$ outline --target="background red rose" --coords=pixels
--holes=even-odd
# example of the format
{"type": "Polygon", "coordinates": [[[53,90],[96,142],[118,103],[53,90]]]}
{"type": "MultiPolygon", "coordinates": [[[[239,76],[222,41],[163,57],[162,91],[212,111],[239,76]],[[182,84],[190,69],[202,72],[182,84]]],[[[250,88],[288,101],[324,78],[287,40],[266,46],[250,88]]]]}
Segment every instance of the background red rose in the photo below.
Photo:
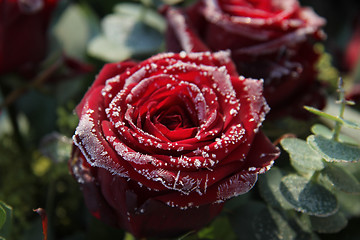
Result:
{"type": "Polygon", "coordinates": [[[183,50],[196,52],[209,50],[214,51],[230,49],[239,73],[245,76],[264,80],[264,95],[272,110],[272,115],[285,114],[291,114],[298,117],[302,117],[304,113],[301,109],[304,104],[320,108],[324,107],[325,102],[316,79],[316,71],[314,66],[319,56],[314,50],[312,41],[324,39],[324,35],[320,28],[325,24],[325,20],[316,15],[310,8],[301,7],[297,0],[276,1],[272,0],[258,1],[209,0],[199,2],[192,6],[181,10],[168,8],[165,12],[168,22],[167,45],[169,51],[179,51],[183,50]]]}
{"type": "Polygon", "coordinates": [[[51,14],[57,4],[57,0],[0,0],[0,73],[5,73],[18,70],[22,68],[30,68],[37,64],[45,57],[47,44],[47,30],[49,23],[51,14]]]}
{"type": "Polygon", "coordinates": [[[209,53],[187,53],[183,52],[179,54],[167,53],[157,55],[138,64],[131,62],[107,64],[101,71],[96,80],[77,108],[80,121],[73,138],[75,145],[70,165],[72,173],[82,187],[87,205],[93,215],[112,225],[124,228],[138,237],[145,236],[156,236],[169,237],[201,228],[219,213],[225,200],[249,191],[257,181],[257,175],[269,169],[280,151],[258,130],[269,108],[262,95],[262,82],[238,76],[227,52],[209,53]]]}

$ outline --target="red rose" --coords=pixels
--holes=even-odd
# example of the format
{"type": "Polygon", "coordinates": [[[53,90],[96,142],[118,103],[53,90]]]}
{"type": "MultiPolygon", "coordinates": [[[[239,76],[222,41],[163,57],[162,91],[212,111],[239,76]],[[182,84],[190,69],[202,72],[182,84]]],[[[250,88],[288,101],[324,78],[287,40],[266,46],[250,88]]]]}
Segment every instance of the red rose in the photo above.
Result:
{"type": "Polygon", "coordinates": [[[71,171],[82,187],[87,205],[93,215],[112,225],[124,228],[138,237],[145,236],[155,236],[170,237],[192,230],[200,229],[219,213],[225,200],[249,191],[256,182],[258,174],[267,171],[279,154],[279,150],[265,137],[259,129],[267,111],[268,107],[262,95],[262,82],[238,76],[227,52],[209,53],[182,53],[178,54],[168,53],[160,54],[140,63],[128,62],[106,64],[76,110],[80,121],[73,138],[75,146],[70,164],[71,171]]]}
{"type": "Polygon", "coordinates": [[[360,13],[358,13],[358,14],[354,20],[354,25],[352,29],[351,30],[351,36],[345,48],[343,60],[343,66],[342,66],[344,70],[350,72],[355,71],[359,63],[360,57],[360,13]]]}
{"type": "Polygon", "coordinates": [[[58,0],[0,0],[0,73],[5,73],[19,70],[22,68],[30,68],[37,64],[45,57],[47,42],[47,28],[50,20],[50,16],[57,3],[58,0]]]}
{"type": "Polygon", "coordinates": [[[325,20],[316,15],[311,9],[301,7],[296,0],[277,1],[273,0],[254,1],[246,0],[237,1],[231,0],[208,0],[199,2],[191,7],[181,10],[169,8],[164,11],[168,21],[167,45],[169,51],[179,51],[184,50],[188,52],[230,50],[238,72],[245,76],[264,80],[264,95],[272,110],[270,114],[292,114],[300,117],[299,106],[301,109],[303,104],[309,104],[318,108],[324,107],[324,99],[319,90],[314,67],[319,55],[313,49],[312,41],[323,39],[324,35],[320,28],[325,24],[325,20]]]}

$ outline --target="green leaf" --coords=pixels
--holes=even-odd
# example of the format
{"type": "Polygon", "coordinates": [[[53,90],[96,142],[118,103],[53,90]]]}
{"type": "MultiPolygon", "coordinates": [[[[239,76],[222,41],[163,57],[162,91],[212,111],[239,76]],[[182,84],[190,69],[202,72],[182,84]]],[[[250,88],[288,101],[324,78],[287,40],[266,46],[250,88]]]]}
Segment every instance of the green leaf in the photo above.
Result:
{"type": "Polygon", "coordinates": [[[326,138],[322,136],[318,136],[310,135],[307,139],[308,144],[324,158],[328,162],[356,162],[360,161],[360,147],[351,145],[344,143],[334,141],[326,138]]]}
{"type": "Polygon", "coordinates": [[[360,129],[360,124],[349,120],[344,119],[340,117],[329,114],[321,111],[317,109],[312,107],[304,106],[304,108],[312,113],[330,120],[332,120],[340,123],[347,127],[355,129],[360,129]]]}
{"type": "Polygon", "coordinates": [[[46,135],[42,140],[40,146],[40,150],[42,154],[51,159],[55,163],[68,161],[69,157],[70,158],[72,146],[72,140],[63,135],[62,135],[58,133],[53,133],[46,135]]]}
{"type": "Polygon", "coordinates": [[[322,186],[314,183],[310,181],[305,178],[298,175],[293,174],[283,177],[280,187],[280,191],[288,202],[293,205],[295,210],[301,212],[305,213],[309,215],[322,216],[328,216],[335,213],[338,209],[338,205],[336,197],[332,193],[322,186]]]}
{"type": "Polygon", "coordinates": [[[305,141],[300,139],[294,138],[286,138],[281,141],[281,143],[282,147],[289,153],[290,157],[290,161],[292,165],[293,165],[295,169],[299,169],[301,172],[306,171],[316,171],[320,170],[324,168],[324,164],[322,160],[322,157],[313,150],[311,148],[305,141]]]}
{"type": "Polygon", "coordinates": [[[2,206],[1,205],[0,203],[0,230],[4,224],[6,220],[6,212],[2,206]]]}
{"type": "Polygon", "coordinates": [[[347,218],[358,217],[360,216],[360,195],[358,194],[349,194],[339,191],[335,191],[335,194],[339,203],[340,209],[346,216],[347,218]]]}
{"type": "Polygon", "coordinates": [[[351,128],[360,130],[360,125],[359,123],[344,119],[341,118],[343,122],[344,126],[351,128]]]}
{"type": "Polygon", "coordinates": [[[12,222],[12,208],[6,204],[4,202],[0,201],[0,239],[2,238],[6,239],[9,235],[12,222]]]}
{"type": "Polygon", "coordinates": [[[312,229],[320,233],[336,233],[340,231],[345,228],[348,222],[348,221],[344,215],[339,211],[331,216],[325,217],[310,216],[310,220],[312,229]]]}
{"type": "Polygon", "coordinates": [[[249,201],[231,212],[227,215],[229,215],[230,222],[235,233],[237,237],[237,239],[256,240],[255,235],[257,231],[253,226],[256,222],[257,215],[264,209],[266,209],[266,205],[262,202],[256,201],[249,201]]]}
{"type": "Polygon", "coordinates": [[[226,217],[217,217],[211,224],[211,225],[199,231],[197,234],[200,239],[211,239],[218,240],[216,239],[233,240],[237,239],[231,227],[229,219],[226,217]]]}
{"type": "Polygon", "coordinates": [[[297,233],[291,228],[286,219],[284,219],[282,215],[273,209],[269,208],[262,210],[253,223],[255,224],[253,226],[255,234],[257,240],[270,240],[291,239],[295,239],[297,233]]]}
{"type": "Polygon", "coordinates": [[[349,193],[360,193],[360,184],[358,180],[352,175],[346,171],[342,168],[334,165],[335,164],[329,164],[327,167],[322,170],[320,176],[319,175],[319,180],[330,185],[338,190],[343,191],[349,193]]]}
{"type": "Polygon", "coordinates": [[[73,4],[68,6],[65,11],[62,15],[54,28],[54,32],[57,39],[60,44],[67,54],[73,57],[80,58],[84,58],[86,51],[86,46],[90,39],[100,32],[99,21],[96,16],[92,9],[85,4],[73,4]]]}
{"type": "Polygon", "coordinates": [[[284,173],[279,169],[275,167],[272,167],[267,173],[260,176],[259,181],[259,185],[260,195],[264,198],[266,202],[275,208],[292,209],[293,207],[282,195],[280,190],[280,186],[281,180],[284,175],[284,173]]]}
{"type": "Polygon", "coordinates": [[[103,34],[99,35],[92,40],[88,46],[88,53],[94,57],[110,62],[121,61],[133,57],[153,54],[159,49],[163,41],[162,31],[165,29],[164,24],[164,20],[160,17],[154,17],[157,13],[150,9],[144,10],[143,6],[136,4],[120,4],[115,7],[115,14],[107,15],[102,21],[102,30],[103,34]]]}
{"type": "Polygon", "coordinates": [[[166,30],[166,23],[163,17],[153,10],[144,6],[138,4],[130,3],[119,3],[121,4],[117,4],[114,8],[114,12],[123,15],[134,16],[138,16],[141,18],[140,20],[160,32],[165,32],[166,30]]]}
{"type": "MultiPolygon", "coordinates": [[[[332,130],[331,130],[325,126],[320,124],[316,124],[312,126],[311,130],[314,135],[320,135],[328,139],[331,139],[333,135],[333,134],[332,130]]],[[[358,144],[357,141],[346,135],[342,134],[339,135],[339,139],[341,142],[345,142],[351,144],[356,145],[358,144]]]]}

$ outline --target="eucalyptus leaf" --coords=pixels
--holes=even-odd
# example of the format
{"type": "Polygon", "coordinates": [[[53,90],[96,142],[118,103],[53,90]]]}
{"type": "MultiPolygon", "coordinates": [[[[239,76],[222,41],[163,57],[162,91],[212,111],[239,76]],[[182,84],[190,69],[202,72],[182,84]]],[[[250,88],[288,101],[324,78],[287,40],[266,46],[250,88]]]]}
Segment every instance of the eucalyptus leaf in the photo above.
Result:
{"type": "Polygon", "coordinates": [[[295,210],[301,212],[305,213],[309,215],[322,216],[328,216],[333,214],[337,211],[338,207],[337,199],[332,193],[322,186],[318,184],[312,182],[305,178],[295,174],[291,174],[282,178],[280,189],[281,193],[289,203],[293,205],[295,210]]]}
{"type": "Polygon", "coordinates": [[[320,170],[324,168],[324,164],[321,156],[310,147],[306,142],[306,141],[296,138],[286,138],[281,141],[281,143],[282,147],[289,153],[290,157],[290,161],[293,166],[297,169],[304,171],[308,170],[309,171],[316,171],[320,170]]]}
{"type": "Polygon", "coordinates": [[[345,228],[348,222],[347,218],[342,214],[343,213],[339,211],[331,216],[325,217],[310,216],[310,220],[311,224],[313,230],[320,233],[336,233],[340,231],[345,228]]]}
{"type": "MultiPolygon", "coordinates": [[[[326,138],[331,139],[333,135],[333,134],[332,130],[321,124],[316,124],[312,126],[311,131],[314,135],[320,135],[326,138]]],[[[342,143],[343,142],[351,144],[356,145],[358,144],[357,141],[350,137],[346,135],[340,133],[339,135],[339,139],[342,143]]]]}
{"type": "Polygon", "coordinates": [[[360,193],[360,184],[358,180],[352,175],[346,171],[342,168],[334,165],[335,164],[329,164],[327,167],[322,170],[320,175],[319,180],[325,183],[327,183],[338,190],[343,191],[349,193],[360,193]]]}
{"type": "Polygon", "coordinates": [[[6,221],[6,217],[7,218],[5,209],[1,206],[1,203],[0,206],[0,229],[2,228],[6,221]]]}
{"type": "Polygon", "coordinates": [[[346,216],[347,218],[356,217],[360,217],[360,195],[356,194],[357,195],[352,194],[348,194],[340,191],[335,191],[335,194],[339,203],[340,209],[346,216]]]}
{"type": "Polygon", "coordinates": [[[307,139],[308,144],[324,158],[328,162],[360,162],[360,147],[351,145],[345,143],[337,142],[319,135],[315,136],[316,135],[310,135],[307,139]]]}
{"type": "Polygon", "coordinates": [[[67,161],[70,157],[72,146],[72,140],[61,134],[55,132],[45,136],[42,140],[40,146],[40,150],[42,154],[49,158],[54,162],[58,163],[59,162],[63,162],[67,161]]]}
{"type": "Polygon", "coordinates": [[[0,202],[0,240],[2,236],[5,240],[10,234],[10,230],[12,223],[12,208],[8,205],[1,201],[0,202]]]}
{"type": "Polygon", "coordinates": [[[233,229],[237,237],[237,239],[256,240],[255,235],[257,231],[253,226],[256,222],[257,217],[260,212],[267,208],[263,202],[255,201],[249,201],[236,209],[235,209],[228,213],[230,222],[233,229]]]}
{"type": "Polygon", "coordinates": [[[103,33],[94,38],[88,45],[88,53],[92,56],[110,62],[121,61],[131,57],[147,55],[155,53],[160,47],[163,41],[162,31],[164,31],[164,20],[160,17],[155,17],[156,13],[150,9],[144,9],[143,5],[135,4],[127,4],[120,4],[115,7],[115,13],[108,15],[102,20],[101,25],[103,33]]]}
{"type": "Polygon", "coordinates": [[[237,239],[231,227],[230,220],[226,217],[222,216],[217,218],[209,225],[210,226],[204,228],[197,233],[197,236],[201,239],[211,239],[215,240],[219,239],[228,240],[233,240],[237,239]]]}
{"type": "Polygon", "coordinates": [[[259,187],[260,194],[265,200],[270,205],[275,208],[292,209],[293,207],[282,195],[280,190],[280,186],[281,180],[284,175],[284,174],[279,168],[273,167],[265,174],[260,176],[258,185],[259,187]]]}
{"type": "Polygon", "coordinates": [[[80,58],[84,58],[86,51],[86,46],[90,39],[100,32],[99,21],[95,14],[90,7],[83,3],[84,4],[72,4],[66,8],[65,12],[61,16],[59,20],[56,24],[54,28],[54,32],[57,39],[60,43],[67,54],[73,57],[80,58]]]}
{"type": "Polygon", "coordinates": [[[132,54],[131,50],[120,43],[121,44],[118,44],[109,40],[104,36],[97,36],[96,38],[92,39],[88,46],[88,49],[89,55],[93,56],[93,57],[101,59],[108,62],[112,62],[121,61],[130,58],[132,54]]]}
{"type": "Polygon", "coordinates": [[[114,12],[117,13],[127,15],[135,16],[139,16],[140,20],[144,22],[155,29],[156,29],[160,32],[165,32],[166,28],[166,23],[163,17],[160,15],[155,11],[150,8],[146,7],[146,6],[133,3],[118,3],[114,8],[114,12]]]}
{"type": "Polygon", "coordinates": [[[273,240],[290,239],[296,239],[296,233],[291,227],[288,223],[286,219],[279,213],[273,209],[268,208],[261,211],[255,220],[253,226],[256,238],[256,239],[261,240],[273,240]]]}

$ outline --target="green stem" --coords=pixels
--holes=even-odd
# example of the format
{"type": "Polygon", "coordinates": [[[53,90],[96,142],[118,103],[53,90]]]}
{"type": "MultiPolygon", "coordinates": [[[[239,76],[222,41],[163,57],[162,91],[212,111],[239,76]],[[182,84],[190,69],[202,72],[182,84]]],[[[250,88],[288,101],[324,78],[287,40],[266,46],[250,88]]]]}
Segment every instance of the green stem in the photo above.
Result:
{"type": "Polygon", "coordinates": [[[51,176],[48,186],[46,201],[46,209],[48,221],[48,239],[53,239],[53,227],[52,229],[53,224],[55,209],[55,204],[56,188],[55,190],[56,183],[56,179],[55,179],[52,177],[51,176]]]}
{"type": "Polygon", "coordinates": [[[315,171],[310,180],[313,182],[317,182],[318,178],[320,174],[320,171],[315,171]]]}
{"type": "MultiPolygon", "coordinates": [[[[343,86],[343,82],[342,78],[339,78],[338,88],[339,96],[339,100],[336,102],[340,104],[340,111],[338,116],[342,119],[344,115],[344,111],[347,103],[345,99],[345,94],[343,86]]],[[[339,136],[342,125],[342,123],[338,122],[336,122],[332,139],[336,141],[339,141],[339,136]]]]}

